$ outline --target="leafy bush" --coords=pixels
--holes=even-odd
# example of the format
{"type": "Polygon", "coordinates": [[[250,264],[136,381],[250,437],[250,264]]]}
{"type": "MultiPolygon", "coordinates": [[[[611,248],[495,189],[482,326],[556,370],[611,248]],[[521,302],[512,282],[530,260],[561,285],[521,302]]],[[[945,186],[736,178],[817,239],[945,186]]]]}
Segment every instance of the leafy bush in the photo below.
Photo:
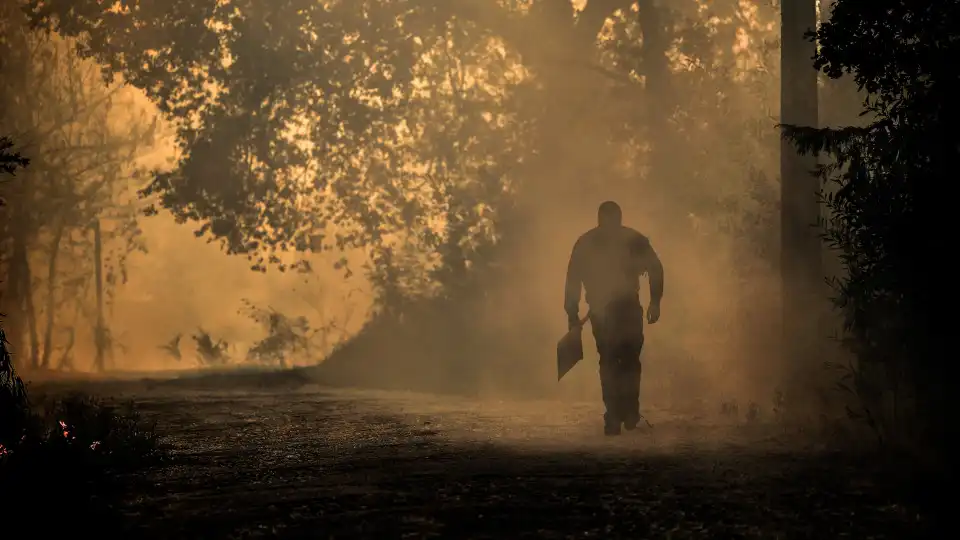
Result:
{"type": "Polygon", "coordinates": [[[0,456],[5,456],[9,453],[9,449],[18,443],[25,433],[29,431],[32,418],[29,411],[29,405],[24,384],[15,371],[13,360],[4,331],[0,327],[0,456]]]}
{"type": "Polygon", "coordinates": [[[87,524],[97,517],[103,518],[97,528],[119,521],[110,518],[111,503],[119,498],[129,474],[162,460],[165,454],[153,425],[146,424],[130,404],[118,406],[79,395],[49,399],[39,399],[35,405],[28,398],[24,383],[16,373],[5,337],[0,329],[0,508],[12,515],[37,515],[52,512],[55,518],[25,525],[35,532],[77,531],[78,519],[87,524]]]}
{"type": "Polygon", "coordinates": [[[820,170],[825,180],[834,184],[835,192],[824,197],[832,215],[826,224],[825,238],[840,254],[845,274],[836,283],[836,305],[845,317],[845,343],[857,360],[847,369],[844,384],[860,399],[862,411],[852,411],[871,425],[883,442],[933,458],[953,459],[958,425],[948,412],[954,399],[956,380],[951,374],[950,312],[943,286],[952,279],[945,271],[952,266],[931,259],[944,248],[931,236],[950,229],[951,208],[943,190],[953,183],[959,152],[955,133],[957,76],[953,60],[960,49],[951,25],[960,19],[960,1],[944,2],[936,11],[908,2],[857,2],[838,0],[828,21],[813,35],[820,45],[814,65],[832,79],[850,75],[864,94],[863,113],[870,121],[866,126],[835,129],[788,128],[786,134],[802,152],[828,156],[833,160],[820,170]]]}
{"type": "Polygon", "coordinates": [[[306,317],[290,317],[271,308],[262,308],[245,299],[242,312],[263,328],[267,335],[248,350],[246,357],[247,361],[255,364],[273,366],[284,368],[288,367],[291,359],[297,356],[304,356],[309,357],[313,344],[313,340],[322,329],[312,329],[306,317]]]}
{"type": "Polygon", "coordinates": [[[219,339],[215,341],[211,334],[202,328],[198,328],[198,333],[190,337],[195,341],[197,350],[197,358],[201,365],[205,367],[223,367],[229,364],[231,360],[229,353],[229,343],[219,339]]]}
{"type": "Polygon", "coordinates": [[[28,165],[30,161],[14,150],[14,143],[7,137],[0,136],[0,173],[5,174],[13,175],[15,171],[28,165]]]}

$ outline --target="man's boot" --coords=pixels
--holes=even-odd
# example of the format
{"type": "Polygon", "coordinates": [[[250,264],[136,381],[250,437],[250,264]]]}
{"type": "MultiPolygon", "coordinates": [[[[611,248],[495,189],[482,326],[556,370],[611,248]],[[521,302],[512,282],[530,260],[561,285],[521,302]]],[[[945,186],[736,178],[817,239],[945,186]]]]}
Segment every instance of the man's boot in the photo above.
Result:
{"type": "Polygon", "coordinates": [[[631,388],[627,388],[622,397],[621,409],[622,413],[623,430],[631,431],[636,430],[642,418],[639,410],[639,400],[637,394],[631,388]]]}

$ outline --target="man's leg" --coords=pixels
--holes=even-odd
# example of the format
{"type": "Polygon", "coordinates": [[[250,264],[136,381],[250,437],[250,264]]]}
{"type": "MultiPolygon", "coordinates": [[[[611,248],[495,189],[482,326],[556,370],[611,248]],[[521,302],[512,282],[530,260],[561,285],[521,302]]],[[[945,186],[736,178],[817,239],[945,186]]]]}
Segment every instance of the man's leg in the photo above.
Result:
{"type": "Polygon", "coordinates": [[[591,314],[591,324],[599,355],[599,369],[602,397],[605,409],[604,417],[604,432],[608,435],[618,435],[621,431],[621,420],[619,408],[620,403],[619,394],[619,365],[615,347],[616,341],[611,334],[611,321],[606,310],[591,314]]]}
{"type": "Polygon", "coordinates": [[[620,435],[622,418],[620,409],[622,401],[620,394],[620,368],[617,357],[604,351],[600,357],[600,377],[602,397],[605,408],[604,419],[604,431],[606,435],[620,435]]]}
{"type": "Polygon", "coordinates": [[[639,401],[642,366],[639,354],[632,353],[628,356],[624,356],[619,365],[619,381],[620,385],[618,393],[619,401],[619,408],[624,428],[628,430],[635,429],[641,418],[639,401]]]}
{"type": "Polygon", "coordinates": [[[639,401],[640,387],[642,373],[641,354],[644,343],[643,320],[643,309],[638,300],[629,304],[624,307],[623,340],[620,345],[619,383],[620,409],[624,426],[628,430],[635,429],[641,418],[639,401]]]}

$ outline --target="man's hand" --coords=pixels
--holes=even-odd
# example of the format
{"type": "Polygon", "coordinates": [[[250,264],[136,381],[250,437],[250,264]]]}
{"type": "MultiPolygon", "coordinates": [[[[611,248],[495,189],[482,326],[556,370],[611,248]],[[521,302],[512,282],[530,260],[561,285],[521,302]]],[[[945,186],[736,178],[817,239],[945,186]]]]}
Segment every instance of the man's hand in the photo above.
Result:
{"type": "Polygon", "coordinates": [[[660,307],[659,302],[651,302],[647,310],[647,320],[648,324],[655,324],[659,320],[660,316],[660,307]]]}

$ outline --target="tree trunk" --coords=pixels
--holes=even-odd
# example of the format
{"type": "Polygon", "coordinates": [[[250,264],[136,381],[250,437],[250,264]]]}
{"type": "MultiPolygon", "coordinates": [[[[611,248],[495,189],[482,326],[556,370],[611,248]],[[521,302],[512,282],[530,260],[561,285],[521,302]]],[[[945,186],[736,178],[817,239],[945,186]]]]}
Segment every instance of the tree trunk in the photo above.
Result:
{"type": "Polygon", "coordinates": [[[58,258],[60,250],[60,246],[65,227],[62,221],[57,224],[51,245],[51,249],[48,261],[47,276],[46,321],[44,332],[44,340],[42,357],[40,361],[40,368],[46,368],[50,366],[50,360],[52,356],[53,338],[53,332],[55,324],[57,271],[58,258]]]}
{"type": "Polygon", "coordinates": [[[669,122],[676,105],[671,98],[671,73],[667,53],[671,45],[671,37],[667,31],[665,21],[669,12],[664,6],[658,6],[656,0],[640,0],[638,15],[643,37],[641,53],[644,68],[647,129],[647,142],[651,145],[645,185],[649,187],[649,192],[644,194],[644,198],[652,203],[647,205],[648,219],[658,224],[660,228],[665,228],[667,220],[672,218],[661,211],[669,206],[663,199],[663,194],[671,190],[658,188],[669,185],[667,178],[671,170],[671,152],[682,152],[675,142],[676,138],[669,122]]]}
{"type": "Polygon", "coordinates": [[[96,218],[93,225],[94,239],[94,248],[95,280],[97,309],[96,313],[95,342],[96,352],[94,369],[98,372],[105,372],[105,360],[107,345],[107,331],[105,325],[105,319],[103,309],[103,287],[102,264],[102,245],[101,230],[99,218],[96,218]]]}
{"type": "MultiPolygon", "coordinates": [[[[783,345],[788,391],[804,381],[816,362],[821,338],[818,329],[824,297],[821,245],[817,226],[820,218],[819,179],[813,174],[817,161],[811,156],[800,156],[791,141],[781,140],[781,269],[783,304],[783,345]]],[[[781,18],[781,122],[785,124],[816,127],[818,123],[818,74],[811,63],[816,50],[815,44],[806,39],[804,33],[817,28],[816,0],[783,0],[781,18]]]]}
{"type": "Polygon", "coordinates": [[[21,276],[23,297],[25,306],[25,315],[28,325],[30,345],[30,366],[34,368],[39,368],[39,339],[36,310],[34,305],[32,272],[30,268],[27,250],[25,248],[21,253],[21,257],[18,264],[21,266],[21,276]]]}
{"type": "Polygon", "coordinates": [[[68,335],[67,342],[61,355],[57,368],[60,371],[74,371],[74,366],[72,352],[75,341],[75,329],[72,325],[68,330],[68,335]]]}

